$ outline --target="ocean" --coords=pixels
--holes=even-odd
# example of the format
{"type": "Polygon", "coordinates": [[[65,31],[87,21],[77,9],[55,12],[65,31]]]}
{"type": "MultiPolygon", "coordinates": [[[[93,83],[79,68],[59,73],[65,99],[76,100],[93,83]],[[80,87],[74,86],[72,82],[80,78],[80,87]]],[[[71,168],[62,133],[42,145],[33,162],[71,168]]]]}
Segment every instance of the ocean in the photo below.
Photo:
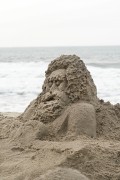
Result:
{"type": "Polygon", "coordinates": [[[0,112],[23,112],[28,105],[41,91],[45,76],[44,75],[49,63],[56,58],[63,54],[75,54],[79,56],[85,63],[92,76],[95,83],[97,87],[98,97],[105,100],[105,101],[109,101],[114,104],[120,103],[120,46],[100,46],[102,47],[97,46],[93,47],[52,47],[16,48],[0,48],[0,112]]]}

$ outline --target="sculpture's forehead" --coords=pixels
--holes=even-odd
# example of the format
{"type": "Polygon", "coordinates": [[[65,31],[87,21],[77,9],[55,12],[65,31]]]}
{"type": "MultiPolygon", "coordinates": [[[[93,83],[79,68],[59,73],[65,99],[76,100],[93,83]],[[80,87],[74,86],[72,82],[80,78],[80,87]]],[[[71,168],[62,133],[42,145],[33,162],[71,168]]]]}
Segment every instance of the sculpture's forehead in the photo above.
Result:
{"type": "Polygon", "coordinates": [[[60,69],[53,71],[50,75],[49,77],[50,79],[56,77],[54,78],[61,77],[65,77],[66,75],[66,70],[64,69],[60,69]]]}

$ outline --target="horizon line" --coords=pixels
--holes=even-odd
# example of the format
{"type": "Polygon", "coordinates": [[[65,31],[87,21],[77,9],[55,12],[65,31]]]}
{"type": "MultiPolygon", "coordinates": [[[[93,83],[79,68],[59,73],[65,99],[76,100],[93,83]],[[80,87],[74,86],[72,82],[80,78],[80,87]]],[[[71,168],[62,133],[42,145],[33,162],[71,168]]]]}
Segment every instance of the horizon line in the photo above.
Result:
{"type": "Polygon", "coordinates": [[[0,46],[0,48],[51,48],[64,47],[109,47],[116,46],[120,46],[120,45],[57,45],[55,46],[0,46]]]}

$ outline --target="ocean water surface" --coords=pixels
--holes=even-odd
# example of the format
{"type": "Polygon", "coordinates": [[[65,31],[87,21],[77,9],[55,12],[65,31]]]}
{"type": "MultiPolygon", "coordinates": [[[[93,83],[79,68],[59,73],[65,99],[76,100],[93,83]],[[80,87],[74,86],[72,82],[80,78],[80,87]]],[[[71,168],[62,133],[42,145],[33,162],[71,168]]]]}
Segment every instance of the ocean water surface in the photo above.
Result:
{"type": "Polygon", "coordinates": [[[120,46],[103,46],[99,47],[55,47],[19,48],[0,48],[0,112],[23,112],[27,106],[41,91],[45,76],[44,75],[46,69],[49,63],[54,59],[63,54],[75,54],[79,56],[85,63],[92,76],[95,83],[97,87],[98,97],[105,100],[105,101],[109,101],[114,104],[116,103],[120,103],[120,46]]]}

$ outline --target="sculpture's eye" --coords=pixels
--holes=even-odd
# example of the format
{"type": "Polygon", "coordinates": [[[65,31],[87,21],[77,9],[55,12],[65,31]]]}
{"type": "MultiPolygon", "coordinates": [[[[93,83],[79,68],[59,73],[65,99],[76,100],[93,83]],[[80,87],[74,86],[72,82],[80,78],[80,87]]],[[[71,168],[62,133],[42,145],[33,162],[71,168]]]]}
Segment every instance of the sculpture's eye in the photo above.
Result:
{"type": "Polygon", "coordinates": [[[58,80],[55,81],[56,86],[59,86],[61,82],[58,80]]]}
{"type": "Polygon", "coordinates": [[[50,81],[48,82],[49,86],[50,87],[51,87],[53,83],[54,82],[50,81]]]}

